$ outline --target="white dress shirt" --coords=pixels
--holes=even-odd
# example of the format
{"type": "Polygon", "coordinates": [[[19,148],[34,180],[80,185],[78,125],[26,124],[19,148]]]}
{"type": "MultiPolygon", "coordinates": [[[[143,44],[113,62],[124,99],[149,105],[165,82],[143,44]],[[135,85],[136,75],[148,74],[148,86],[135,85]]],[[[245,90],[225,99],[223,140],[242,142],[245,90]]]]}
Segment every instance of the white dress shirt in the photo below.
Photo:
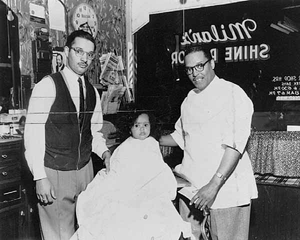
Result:
{"type": "MultiPolygon", "coordinates": [[[[45,124],[48,118],[49,112],[56,97],[56,92],[54,82],[50,76],[47,76],[36,84],[32,92],[27,115],[24,135],[25,155],[29,168],[31,171],[35,180],[46,178],[46,174],[44,168],[45,144],[45,124]]],[[[106,142],[100,130],[101,130],[103,123],[103,118],[99,93],[97,92],[96,88],[94,88],[96,96],[96,103],[94,112],[91,119],[91,130],[93,138],[92,145],[92,151],[96,153],[100,158],[104,152],[108,150],[106,146],[106,142]]],[[[77,80],[79,76],[72,71],[66,66],[61,72],[68,88],[72,99],[75,105],[78,115],[79,113],[79,84],[77,80]]],[[[84,95],[86,90],[83,78],[82,76],[83,83],[84,95]]]]}

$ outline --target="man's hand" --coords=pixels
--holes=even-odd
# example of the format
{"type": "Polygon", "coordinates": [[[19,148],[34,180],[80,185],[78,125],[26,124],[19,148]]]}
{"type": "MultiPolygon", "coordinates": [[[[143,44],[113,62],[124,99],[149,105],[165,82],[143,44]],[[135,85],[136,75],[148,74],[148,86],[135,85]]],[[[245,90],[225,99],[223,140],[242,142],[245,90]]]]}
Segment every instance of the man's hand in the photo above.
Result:
{"type": "Polygon", "coordinates": [[[220,164],[216,172],[211,179],[208,184],[207,184],[200,189],[190,201],[190,205],[195,204],[195,207],[201,210],[205,209],[206,207],[210,208],[214,202],[217,195],[220,189],[223,185],[225,182],[227,178],[229,178],[232,173],[236,167],[241,157],[241,155],[239,151],[231,147],[225,146],[225,151],[220,164]],[[221,173],[221,176],[217,176],[220,175],[221,173]]]}
{"type": "Polygon", "coordinates": [[[111,152],[109,150],[105,151],[102,155],[102,158],[104,162],[106,168],[106,172],[109,172],[110,170],[110,162],[111,152]]]}
{"type": "Polygon", "coordinates": [[[37,180],[36,181],[36,194],[39,201],[43,204],[49,204],[53,202],[56,198],[53,186],[52,185],[48,179],[49,178],[45,178],[37,180]]]}
{"type": "Polygon", "coordinates": [[[218,179],[214,177],[208,184],[199,189],[193,198],[191,199],[190,204],[190,205],[195,204],[195,208],[197,208],[201,210],[201,211],[206,208],[210,208],[214,202],[217,195],[220,189],[223,184],[220,179],[218,179]]]}

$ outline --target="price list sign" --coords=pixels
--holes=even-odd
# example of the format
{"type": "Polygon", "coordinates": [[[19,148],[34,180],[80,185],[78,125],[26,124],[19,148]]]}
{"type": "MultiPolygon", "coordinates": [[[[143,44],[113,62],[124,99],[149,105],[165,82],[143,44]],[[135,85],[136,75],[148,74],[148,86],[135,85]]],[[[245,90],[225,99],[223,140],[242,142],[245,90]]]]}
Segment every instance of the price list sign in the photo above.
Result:
{"type": "Polygon", "coordinates": [[[300,75],[294,75],[290,76],[273,76],[272,81],[273,90],[272,88],[267,95],[271,96],[275,96],[276,97],[276,101],[299,101],[300,99],[300,75]]]}

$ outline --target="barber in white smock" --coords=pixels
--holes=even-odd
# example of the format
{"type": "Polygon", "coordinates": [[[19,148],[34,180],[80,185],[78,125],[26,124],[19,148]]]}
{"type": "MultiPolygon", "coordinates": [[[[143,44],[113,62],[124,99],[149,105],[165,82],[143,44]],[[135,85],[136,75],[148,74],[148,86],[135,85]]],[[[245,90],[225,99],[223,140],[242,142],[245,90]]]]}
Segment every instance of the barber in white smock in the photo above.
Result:
{"type": "Polygon", "coordinates": [[[197,190],[190,201],[182,197],[179,201],[180,213],[184,220],[191,221],[193,228],[193,233],[196,239],[200,239],[200,223],[202,214],[199,210],[210,208],[209,224],[210,232],[213,240],[248,240],[250,217],[251,199],[257,198],[257,189],[250,159],[245,149],[250,133],[253,110],[253,104],[244,91],[238,85],[224,80],[215,75],[215,63],[209,50],[201,46],[194,46],[186,49],[185,58],[186,73],[196,88],[188,93],[181,106],[181,115],[175,125],[175,130],[172,134],[161,137],[160,144],[167,146],[179,146],[185,153],[181,164],[175,167],[175,171],[185,176],[197,190]]]}

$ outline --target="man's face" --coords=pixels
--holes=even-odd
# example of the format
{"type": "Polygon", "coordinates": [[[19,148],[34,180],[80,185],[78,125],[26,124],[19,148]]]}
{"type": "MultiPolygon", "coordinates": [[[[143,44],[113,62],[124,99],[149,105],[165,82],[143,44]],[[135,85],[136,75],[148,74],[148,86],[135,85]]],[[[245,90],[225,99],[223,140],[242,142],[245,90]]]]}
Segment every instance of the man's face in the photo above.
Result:
{"type": "Polygon", "coordinates": [[[57,66],[59,66],[59,68],[62,64],[62,58],[59,54],[58,56],[57,54],[56,61],[57,66]]]}
{"type": "Polygon", "coordinates": [[[214,70],[215,64],[213,60],[207,61],[210,59],[207,59],[202,51],[197,51],[199,52],[194,52],[190,53],[185,56],[185,67],[188,68],[192,68],[191,74],[188,74],[189,79],[190,79],[196,88],[200,91],[204,90],[211,82],[214,78],[215,74],[214,70]],[[194,67],[199,64],[203,64],[206,63],[203,67],[203,70],[198,70],[194,68],[192,67],[194,67]]]}
{"type": "Polygon", "coordinates": [[[73,44],[71,48],[65,47],[65,53],[67,57],[67,59],[68,67],[72,70],[77,74],[79,75],[83,75],[86,71],[90,65],[93,59],[89,59],[87,53],[91,53],[94,52],[94,43],[86,39],[78,37],[76,37],[73,44]],[[74,49],[77,49],[85,52],[82,56],[78,55],[74,49]]]}

